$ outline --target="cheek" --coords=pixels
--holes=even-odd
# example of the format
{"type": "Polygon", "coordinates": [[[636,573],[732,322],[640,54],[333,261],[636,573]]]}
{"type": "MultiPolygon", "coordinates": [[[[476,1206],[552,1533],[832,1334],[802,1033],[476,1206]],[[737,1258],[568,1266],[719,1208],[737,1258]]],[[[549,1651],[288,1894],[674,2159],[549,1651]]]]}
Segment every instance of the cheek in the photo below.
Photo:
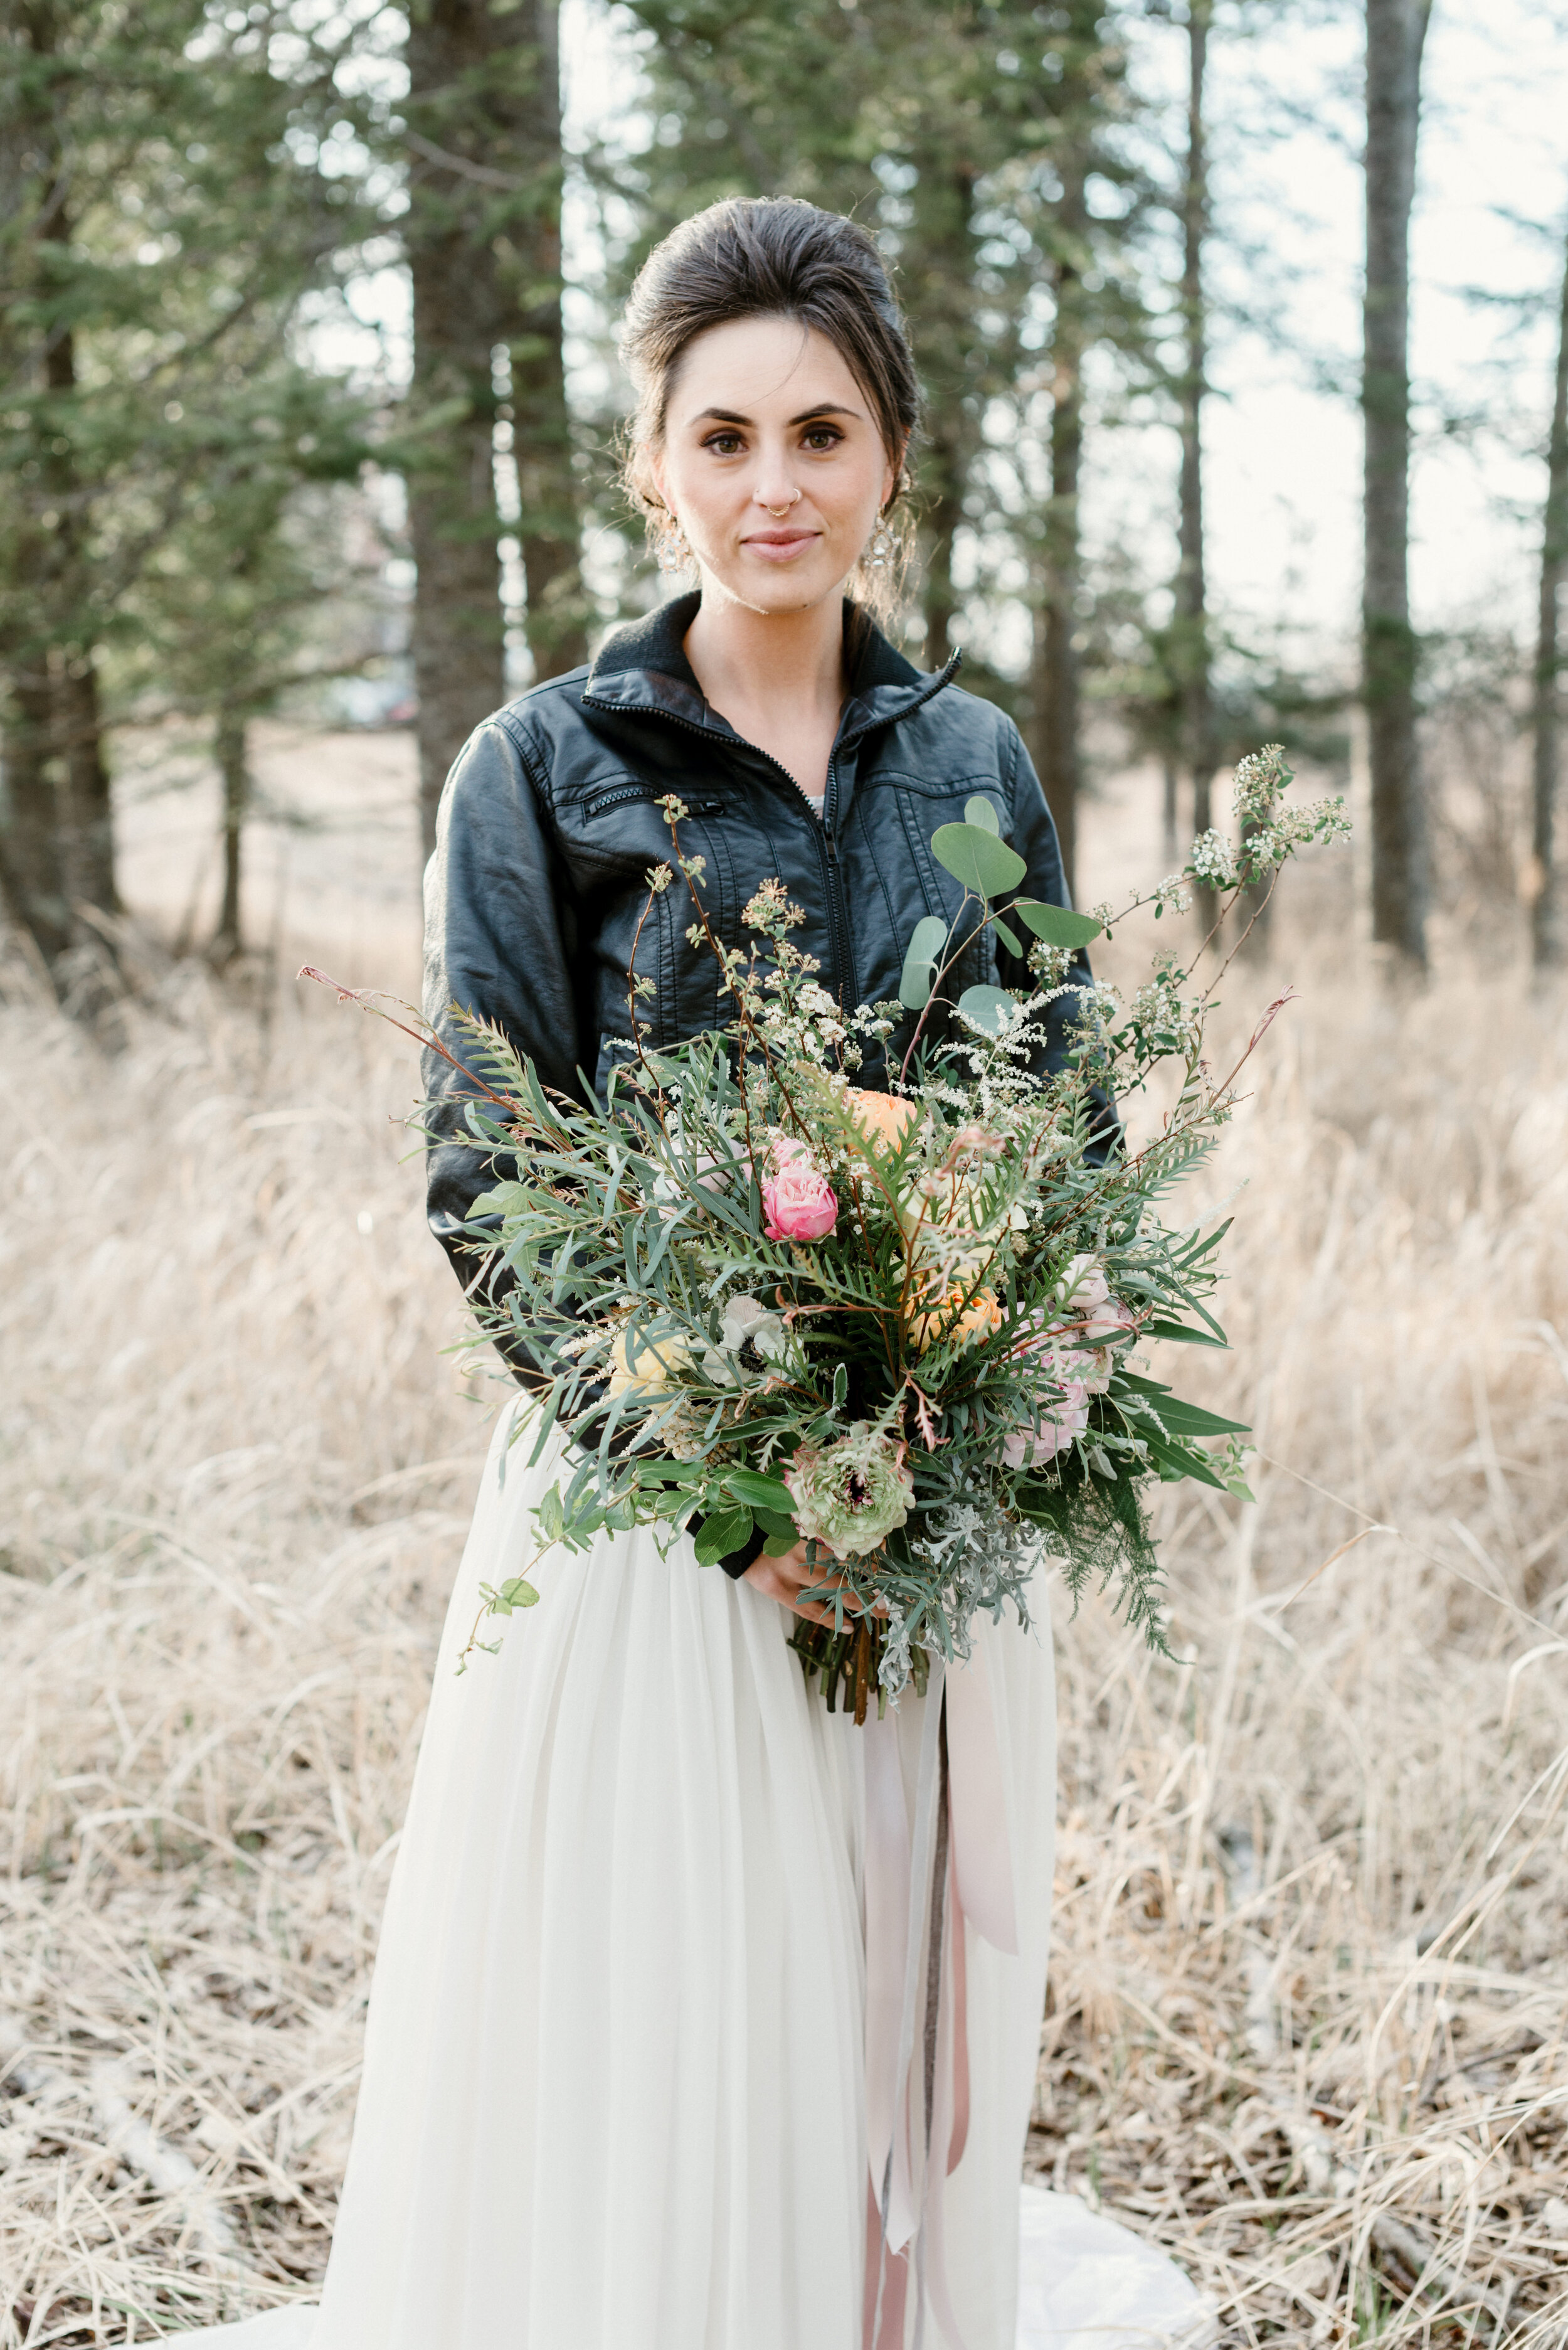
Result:
{"type": "Polygon", "coordinates": [[[729,469],[698,461],[680,460],[667,463],[666,476],[670,504],[678,511],[717,517],[744,504],[751,489],[742,467],[729,469]]]}

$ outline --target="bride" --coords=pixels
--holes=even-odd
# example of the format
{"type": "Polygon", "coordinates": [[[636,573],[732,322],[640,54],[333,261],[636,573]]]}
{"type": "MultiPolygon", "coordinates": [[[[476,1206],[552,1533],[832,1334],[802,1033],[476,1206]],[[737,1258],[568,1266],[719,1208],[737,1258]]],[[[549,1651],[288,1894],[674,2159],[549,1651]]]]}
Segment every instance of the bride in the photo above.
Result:
{"type": "MultiPolygon", "coordinates": [[[[985,1624],[970,1661],[862,1729],[808,1693],[786,1636],[819,1570],[744,1551],[701,1570],[685,1536],[662,1558],[649,1531],[618,1534],[531,1569],[542,1603],[457,1677],[480,1586],[518,1572],[535,1550],[530,1508],[556,1474],[558,1433],[532,1467],[535,1366],[514,1360],[521,1392],[499,1419],[455,1591],[381,1939],[353,2147],[320,2310],[284,2310],[201,2338],[247,2350],[993,2350],[1206,2340],[1201,2306],[1179,2271],[1074,2199],[1019,2189],[1045,1985],[1056,1771],[1052,1662],[1042,1567],[1032,1629],[985,1624]]],[[[1040,899],[1065,899],[1053,823],[1015,728],[994,706],[909,664],[867,617],[892,577],[918,391],[909,348],[874,242],[852,222],[783,199],[715,204],[662,243],[633,289],[623,347],[639,394],[628,472],[666,567],[698,585],[607,640],[591,669],[548,681],[478,727],[448,778],[427,886],[427,1014],[461,1054],[454,1003],[498,1023],[552,1087],[599,1086],[641,1017],[659,1045],[719,1023],[712,964],[644,879],[668,846],[659,798],[680,794],[714,924],[735,937],[740,906],[772,876],[807,913],[797,941],[846,1005],[891,997],[912,923],[947,902],[928,840],[976,792],[989,795],[1040,899]]],[[[465,1284],[491,1279],[462,1222],[486,1175],[460,1144],[462,1076],[431,1055],[431,1221],[465,1284]]]]}

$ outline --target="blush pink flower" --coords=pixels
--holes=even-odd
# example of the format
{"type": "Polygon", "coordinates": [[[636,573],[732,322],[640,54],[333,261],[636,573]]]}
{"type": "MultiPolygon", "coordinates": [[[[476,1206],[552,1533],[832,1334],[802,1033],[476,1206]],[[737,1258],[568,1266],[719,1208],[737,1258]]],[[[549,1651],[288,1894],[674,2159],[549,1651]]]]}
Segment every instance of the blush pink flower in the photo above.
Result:
{"type": "Polygon", "coordinates": [[[1013,1469],[1043,1466],[1087,1431],[1089,1389],[1080,1383],[1065,1382],[1040,1394],[1038,1405],[1039,1428],[1027,1426],[1012,1429],[1003,1440],[1002,1453],[1006,1464],[1013,1469]]]}
{"type": "Polygon", "coordinates": [[[835,1228],[838,1206],[835,1191],[814,1164],[808,1149],[797,1139],[783,1139],[774,1146],[774,1171],[761,1185],[768,1240],[815,1241],[829,1235],[835,1228]]]}
{"type": "Polygon", "coordinates": [[[950,1149],[955,1153],[985,1159],[999,1159],[1006,1149],[1005,1137],[981,1122],[971,1122],[958,1127],[951,1139],[950,1149]]]}
{"type": "Polygon", "coordinates": [[[1104,1392],[1109,1384],[1118,1347],[1139,1328],[1137,1314],[1111,1293],[1103,1271],[1092,1257],[1081,1255],[1072,1259],[1056,1284],[1055,1297],[1064,1305],[1067,1318],[1051,1321],[1041,1339],[1028,1342],[1028,1352],[1051,1353],[1057,1364],[1066,1366],[1069,1376],[1095,1393],[1104,1392]]]}
{"type": "Polygon", "coordinates": [[[1123,1301],[1111,1296],[1104,1305],[1096,1306],[1081,1326],[1081,1336],[1103,1347],[1116,1341],[1137,1329],[1137,1317],[1123,1301]]]}
{"type": "Polygon", "coordinates": [[[1110,1299],[1109,1286],[1103,1270],[1092,1255],[1079,1253],[1069,1260],[1055,1284],[1055,1298],[1064,1308],[1080,1316],[1106,1306],[1110,1299]]]}

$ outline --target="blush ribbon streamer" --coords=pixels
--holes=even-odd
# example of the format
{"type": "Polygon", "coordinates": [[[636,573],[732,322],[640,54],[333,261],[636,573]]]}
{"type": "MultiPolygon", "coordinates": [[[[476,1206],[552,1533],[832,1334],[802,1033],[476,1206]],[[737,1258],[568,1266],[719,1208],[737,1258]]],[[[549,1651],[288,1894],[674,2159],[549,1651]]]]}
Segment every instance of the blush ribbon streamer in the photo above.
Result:
{"type": "Polygon", "coordinates": [[[943,2226],[943,2186],[962,2154],[970,2116],[964,1923],[998,1950],[1016,1955],[1018,1946],[1012,1844],[997,1691],[983,1645],[968,1663],[947,1666],[933,1659],[925,1700],[911,1814],[896,1720],[891,1713],[865,1726],[866,2081],[869,2175],[865,2350],[904,2350],[906,2294],[912,2272],[917,2299],[912,2350],[923,2350],[928,2305],[954,2350],[965,2350],[947,2285],[943,2226]],[[927,2127],[928,2041],[935,2038],[929,2120],[927,2127]],[[945,1845],[940,1886],[933,1877],[945,1845]]]}

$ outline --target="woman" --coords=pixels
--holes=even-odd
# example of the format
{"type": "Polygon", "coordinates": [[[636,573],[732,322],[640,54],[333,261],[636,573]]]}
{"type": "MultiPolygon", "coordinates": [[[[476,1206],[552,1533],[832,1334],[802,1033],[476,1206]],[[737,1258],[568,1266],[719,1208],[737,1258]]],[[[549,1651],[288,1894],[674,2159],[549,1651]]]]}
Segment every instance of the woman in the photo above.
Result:
{"type": "MultiPolygon", "coordinates": [[[[914,2231],[888,2222],[888,2032],[897,2043],[898,1986],[867,1977],[872,1911],[909,1860],[909,1813],[928,1702],[910,1694],[875,1736],[809,1697],[785,1636],[810,1575],[802,1546],[782,1560],[738,1553],[717,1574],[637,1533],[540,1565],[541,1605],[459,1681],[452,1671],[483,1580],[499,1581],[532,1554],[529,1504],[554,1477],[558,1440],[534,1469],[509,1439],[530,1407],[522,1397],[499,1427],[455,1595],[383,1933],[353,2154],[312,2350],[894,2350],[916,2342],[991,2350],[1055,2338],[1018,2325],[1019,2178],[1043,2010],[1052,1870],[1054,1735],[1049,1634],[988,1627],[964,1687],[987,1725],[1009,1918],[987,1939],[961,1920],[944,1955],[955,2011],[914,2231]]],[[[427,1013],[458,1049],[454,1003],[496,1021],[555,1087],[597,1087],[631,1035],[630,972],[656,1045],[722,1020],[711,958],[688,942],[673,891],[649,901],[644,876],[669,845],[658,799],[680,794],[714,923],[731,937],[757,883],[776,875],[807,915],[797,939],[845,1005],[894,997],[909,931],[956,889],[929,853],[931,831],[987,794],[1040,899],[1065,897],[1052,821],[1014,726],[994,707],[906,662],[844,590],[890,577],[918,396],[911,358],[875,245],[859,227],[796,201],[721,203],[678,229],[649,259],[631,298],[624,347],[639,394],[628,473],[668,567],[694,569],[699,586],[609,639],[590,669],[544,684],[475,730],[449,777],[427,889],[427,1013]]],[[[486,1180],[472,1151],[439,1142],[430,1155],[431,1221],[466,1284],[476,1275],[464,1215],[486,1180]]],[[[449,1132],[461,1118],[462,1078],[432,1055],[426,1070],[449,1132]]],[[[221,2334],[234,2344],[279,2341],[298,2313],[221,2334]]]]}

